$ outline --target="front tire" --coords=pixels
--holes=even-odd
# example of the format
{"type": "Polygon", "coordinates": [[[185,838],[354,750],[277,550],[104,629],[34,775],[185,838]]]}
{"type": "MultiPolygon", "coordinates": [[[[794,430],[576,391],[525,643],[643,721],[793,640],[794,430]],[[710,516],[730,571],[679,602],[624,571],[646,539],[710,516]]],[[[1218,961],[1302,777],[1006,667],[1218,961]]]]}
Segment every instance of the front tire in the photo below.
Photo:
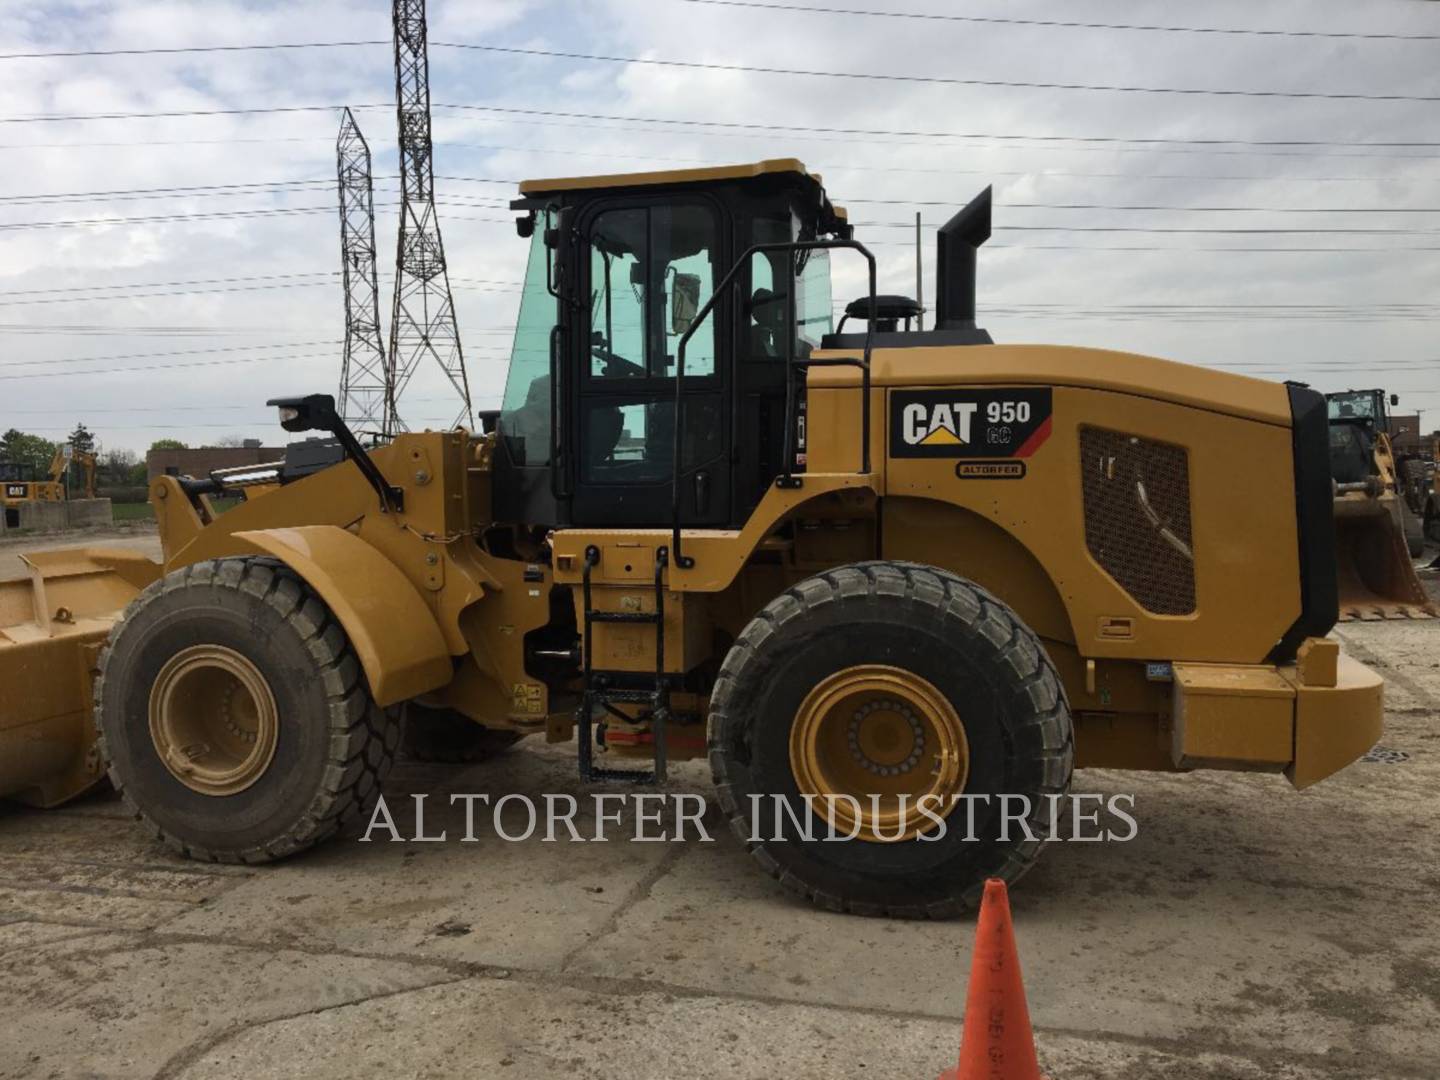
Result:
{"type": "Polygon", "coordinates": [[[741,633],[723,663],[711,700],[710,760],[719,800],[736,833],[764,869],[788,888],[824,908],[861,914],[948,917],[975,906],[989,876],[1013,882],[1032,865],[1042,844],[1014,825],[1002,838],[998,796],[1026,796],[1036,836],[1049,830],[1039,823],[1068,788],[1074,759],[1071,718],[1057,673],[1037,638],[1004,603],[978,586],[944,570],[907,563],[871,562],[837,568],[801,582],[768,604],[741,633]],[[967,839],[966,806],[949,811],[943,837],[935,827],[908,832],[886,829],[891,802],[868,803],[867,795],[937,793],[975,795],[973,839],[967,839]],[[836,818],[817,819],[802,797],[849,794],[871,810],[841,825],[861,825],[860,838],[843,842],[821,839],[836,818]],[[777,796],[796,809],[796,817],[771,809],[777,796]]]}
{"type": "Polygon", "coordinates": [[[112,782],[132,812],[164,843],[188,857],[217,862],[258,863],[280,858],[320,842],[372,809],[395,756],[400,734],[398,718],[374,704],[359,663],[342,628],[325,605],[294,572],[271,558],[237,558],[203,562],[172,572],[142,592],[113,629],[100,661],[95,697],[99,745],[112,782]]]}

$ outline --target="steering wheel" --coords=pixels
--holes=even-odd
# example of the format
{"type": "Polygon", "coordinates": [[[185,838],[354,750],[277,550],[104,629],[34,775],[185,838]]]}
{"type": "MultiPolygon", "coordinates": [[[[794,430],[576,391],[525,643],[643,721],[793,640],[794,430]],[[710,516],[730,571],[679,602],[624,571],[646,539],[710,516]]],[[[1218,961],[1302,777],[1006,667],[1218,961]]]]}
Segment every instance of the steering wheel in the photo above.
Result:
{"type": "Polygon", "coordinates": [[[644,377],[648,374],[642,366],[599,345],[591,345],[591,353],[593,357],[604,362],[603,376],[608,377],[644,377]]]}

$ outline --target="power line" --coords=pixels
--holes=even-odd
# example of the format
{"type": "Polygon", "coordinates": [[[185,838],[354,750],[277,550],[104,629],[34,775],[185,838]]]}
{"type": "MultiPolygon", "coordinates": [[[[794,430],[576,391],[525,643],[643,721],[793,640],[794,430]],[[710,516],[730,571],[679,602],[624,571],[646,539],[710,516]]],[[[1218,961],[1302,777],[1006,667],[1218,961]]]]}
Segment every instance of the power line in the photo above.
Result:
{"type": "Polygon", "coordinates": [[[1424,41],[1440,41],[1440,34],[1409,34],[1373,32],[1313,31],[1116,23],[1105,23],[955,15],[947,14],[866,10],[785,3],[761,3],[750,0],[682,0],[682,2],[767,11],[786,11],[806,13],[976,24],[995,24],[1040,27],[1197,34],[1211,34],[1301,38],[1424,41]]]}
{"type": "Polygon", "coordinates": [[[891,73],[847,72],[625,56],[505,46],[435,41],[432,46],[499,54],[639,65],[694,70],[710,70],[760,74],[941,85],[1128,93],[1280,99],[1344,100],[1387,102],[1438,102],[1440,95],[1374,94],[1351,92],[1254,90],[1195,87],[1161,87],[1115,84],[1092,84],[968,78],[891,73]]]}
{"type": "MultiPolygon", "coordinates": [[[[293,180],[207,185],[0,195],[0,205],[43,205],[72,202],[101,202],[136,199],[239,197],[289,192],[299,185],[306,192],[319,185],[334,185],[331,180],[293,180]]],[[[1003,205],[1010,209],[1101,210],[1114,211],[1263,212],[1282,214],[1411,213],[1440,213],[1440,207],[1367,207],[1345,206],[1315,207],[1275,206],[1220,206],[1208,205],[1065,203],[1006,200],[1003,205]]],[[[954,199],[893,199],[863,198],[834,195],[835,201],[847,205],[876,205],[950,207],[956,204],[954,199]]],[[[462,195],[465,204],[500,209],[508,208],[509,199],[499,195],[462,195]]],[[[511,185],[519,181],[453,175],[435,177],[447,182],[511,185]]],[[[1035,175],[1031,174],[1010,174],[993,170],[970,170],[977,175],[1035,175]]],[[[628,158],[632,155],[572,155],[628,158]]],[[[680,159],[719,164],[711,159],[680,159]]]]}
{"type": "MultiPolygon", "coordinates": [[[[1440,246],[1423,246],[1380,248],[1327,247],[1242,247],[1111,246],[1089,245],[987,243],[984,250],[1077,251],[1091,253],[1105,252],[1190,254],[1195,253],[1252,254],[1376,254],[1389,255],[1440,251],[1440,246]]],[[[913,248],[913,242],[902,241],[866,240],[866,247],[883,246],[913,248]]]]}
{"type": "Polygon", "coordinates": [[[1255,140],[1210,138],[1031,135],[1008,132],[954,132],[900,129],[877,129],[703,120],[528,108],[437,103],[434,107],[453,110],[575,119],[619,121],[660,125],[690,126],[782,132],[802,131],[849,136],[898,136],[930,140],[939,138],[1043,141],[1073,141],[1093,143],[1133,143],[1147,145],[1233,145],[1263,147],[1297,147],[1301,146],[1411,148],[1440,147],[1440,141],[1408,141],[1368,142],[1333,140],[1255,140]]]}
{"type": "Polygon", "coordinates": [[[199,295],[234,294],[332,285],[331,281],[293,281],[291,282],[242,286],[221,286],[192,289],[180,289],[140,293],[116,292],[101,295],[48,297],[26,300],[0,300],[0,307],[11,306],[22,306],[26,307],[61,303],[114,302],[199,295]]]}
{"type": "MultiPolygon", "coordinates": [[[[1271,156],[1373,157],[1430,160],[1436,155],[1280,153],[1276,151],[1228,151],[1214,148],[1225,146],[1272,147],[1320,147],[1362,149],[1419,149],[1440,147],[1440,143],[1414,140],[1377,142],[1322,140],[1269,140],[1158,138],[905,131],[826,127],[810,125],[760,124],[599,114],[460,104],[433,103],[431,108],[529,116],[550,116],[633,123],[791,133],[802,132],[870,137],[983,140],[1011,143],[1038,142],[1049,144],[1067,142],[1093,145],[1058,148],[1072,151],[1099,147],[1158,152],[1185,152],[1271,156]],[[1199,151],[1162,150],[1163,146],[1195,146],[1207,148],[1199,151]]],[[[222,109],[174,110],[0,117],[0,124],[205,117],[339,111],[339,105],[303,105],[222,109]]],[[[355,109],[389,108],[384,104],[373,103],[351,106],[355,109]]],[[[633,62],[686,65],[690,62],[639,60],[633,62]]],[[[905,80],[920,77],[876,75],[867,77],[905,80]]],[[[1245,95],[1252,92],[1214,90],[1206,93],[1245,95]]],[[[1398,100],[1440,100],[1436,98],[1394,98],[1398,100]]],[[[458,48],[492,49],[488,46],[454,46],[458,48]]],[[[1294,95],[1289,96],[1343,97],[1347,95],[1294,95]]],[[[828,72],[798,72],[794,73],[824,75],[828,72]]],[[[1374,96],[1374,100],[1391,100],[1383,96],[1374,96]]]]}
{"type": "MultiPolygon", "coordinates": [[[[1191,206],[1156,204],[1127,204],[1016,202],[997,200],[997,205],[1006,209],[1034,209],[1141,212],[1157,211],[1174,212],[1237,212],[1318,214],[1371,213],[1440,213],[1440,207],[1318,207],[1268,206],[1191,206]]],[[[836,201],[845,205],[877,205],[950,207],[957,205],[954,201],[936,200],[844,198],[836,197],[836,201]]]]}
{"type": "MultiPolygon", "coordinates": [[[[15,117],[0,117],[0,124],[48,123],[53,122],[177,118],[325,112],[337,112],[342,106],[336,105],[299,105],[291,106],[248,107],[182,110],[145,111],[81,114],[44,114],[15,117]]],[[[381,109],[390,107],[389,103],[351,104],[352,109],[381,109]]]]}
{"type": "MultiPolygon", "coordinates": [[[[0,204],[41,205],[56,202],[108,201],[113,199],[186,197],[201,198],[258,195],[288,191],[298,187],[307,191],[321,185],[334,185],[334,180],[307,180],[297,179],[207,185],[0,195],[0,204]]],[[[1028,201],[1002,201],[1006,209],[1036,209],[1137,212],[1244,212],[1288,214],[1415,213],[1440,213],[1440,207],[1367,207],[1345,206],[1315,207],[1275,206],[1222,206],[1208,205],[1067,203],[1028,201]]],[[[845,205],[878,205],[948,207],[956,205],[955,200],[889,199],[843,197],[836,195],[834,200],[845,205]]],[[[501,196],[466,196],[463,204],[449,199],[451,205],[471,205],[499,209],[508,208],[508,200],[501,196]]],[[[487,177],[437,176],[440,181],[515,185],[520,181],[487,177]]],[[[312,211],[319,208],[279,208],[267,209],[312,211]]],[[[594,155],[608,157],[625,157],[629,155],[594,155]]],[[[29,227],[32,223],[22,222],[16,224],[29,227]]],[[[386,176],[379,179],[392,180],[394,176],[386,176]]]]}
{"type": "MultiPolygon", "coordinates": [[[[262,405],[218,405],[211,403],[194,403],[147,407],[130,406],[98,408],[69,405],[62,408],[36,409],[5,409],[5,415],[46,415],[80,413],[85,415],[190,412],[243,411],[261,413],[268,417],[273,417],[275,409],[262,405]]],[[[448,398],[422,398],[408,399],[414,402],[430,403],[449,402],[448,398]]]]}
{"type": "Polygon", "coordinates": [[[190,197],[244,196],[297,190],[308,191],[318,187],[335,185],[333,179],[296,179],[241,183],[211,184],[70,192],[24,193],[0,195],[0,204],[40,205],[73,201],[114,200],[190,197]]]}
{"type": "Polygon", "coordinates": [[[236,358],[221,360],[186,362],[174,364],[150,365],[77,371],[45,372],[0,375],[0,380],[11,381],[25,379],[52,378],[71,378],[85,376],[97,376],[148,371],[210,367],[266,361],[284,361],[288,363],[298,360],[324,359],[333,362],[336,355],[328,353],[320,353],[267,357],[236,358]]]}
{"type": "MultiPolygon", "coordinates": [[[[1215,227],[1105,226],[998,224],[994,226],[995,232],[1056,232],[1169,234],[1240,235],[1440,235],[1440,230],[1405,228],[1286,228],[1264,227],[1215,227]]],[[[915,222],[872,222],[859,221],[851,223],[857,228],[894,228],[913,229],[915,222]]],[[[932,221],[923,223],[933,227],[938,223],[932,221]]]]}
{"type": "Polygon", "coordinates": [[[193,336],[289,332],[292,328],[284,327],[230,326],[149,326],[105,324],[0,324],[0,333],[90,334],[107,335],[111,334],[168,336],[193,336]]]}
{"type": "Polygon", "coordinates": [[[12,297],[28,297],[101,290],[114,290],[140,288],[146,289],[174,287],[188,288],[202,285],[246,283],[260,281],[278,281],[323,276],[336,277],[339,271],[306,272],[219,278],[194,279],[157,282],[139,282],[86,286],[76,286],[8,291],[6,295],[12,297]]]}
{"type": "MultiPolygon", "coordinates": [[[[4,223],[0,225],[0,231],[19,231],[81,227],[101,227],[121,225],[161,224],[178,222],[263,217],[278,217],[335,212],[334,206],[307,206],[303,207],[275,207],[151,215],[104,217],[4,223]]],[[[477,217],[472,215],[461,219],[466,220],[510,223],[513,219],[508,217],[477,217]]],[[[393,203],[376,203],[383,207],[398,205],[393,203]]]]}
{"type": "Polygon", "coordinates": [[[339,345],[343,343],[340,339],[325,339],[313,341],[199,348],[150,352],[62,358],[50,358],[32,361],[5,361],[1,366],[31,366],[39,364],[99,363],[120,360],[167,358],[177,356],[216,354],[225,354],[266,350],[304,348],[319,346],[339,345]]]}
{"type": "Polygon", "coordinates": [[[364,40],[360,41],[277,43],[175,47],[159,47],[73,50],[0,54],[0,61],[67,58],[208,53],[339,48],[388,45],[389,40],[364,40]]]}
{"type": "MultiPolygon", "coordinates": [[[[1215,304],[1163,302],[1100,305],[1013,300],[998,298],[986,304],[987,310],[1086,313],[1114,313],[1166,317],[1174,313],[1222,313],[1228,318],[1392,317],[1406,319],[1429,318],[1434,309],[1432,304],[1397,302],[1365,304],[1325,303],[1231,303],[1215,304]]],[[[201,294],[230,291],[228,285],[277,282],[277,288],[292,282],[308,286],[333,284],[337,271],[315,271],[226,278],[137,282],[31,290],[16,295],[39,298],[1,303],[39,303],[70,300],[99,301],[135,299],[137,295],[123,290],[171,288],[182,291],[153,294],[161,296],[201,294]],[[72,296],[77,293],[98,293],[103,295],[72,296]]],[[[520,292],[524,287],[523,280],[455,277],[452,282],[491,292],[520,292]]],[[[98,358],[86,357],[78,359],[89,362],[98,358]]]]}
{"type": "MultiPolygon", "coordinates": [[[[14,291],[6,295],[13,297],[35,297],[39,299],[18,301],[22,303],[42,303],[57,295],[62,299],[68,294],[137,289],[177,288],[196,293],[215,291],[227,291],[223,288],[212,290],[197,286],[241,284],[256,282],[272,282],[299,281],[306,278],[335,278],[339,276],[338,270],[256,275],[227,278],[194,279],[159,282],[138,282],[85,286],[74,286],[14,291]]],[[[456,278],[457,281],[478,286],[498,286],[503,287],[520,286],[523,282],[513,279],[456,278]]],[[[187,293],[166,293],[160,295],[182,295],[187,293]]],[[[381,274],[382,279],[394,274],[381,274]]],[[[0,303],[11,303],[16,301],[5,300],[0,303]]],[[[110,297],[100,296],[95,299],[106,299],[110,297]]],[[[323,281],[312,284],[330,284],[323,281]]]]}

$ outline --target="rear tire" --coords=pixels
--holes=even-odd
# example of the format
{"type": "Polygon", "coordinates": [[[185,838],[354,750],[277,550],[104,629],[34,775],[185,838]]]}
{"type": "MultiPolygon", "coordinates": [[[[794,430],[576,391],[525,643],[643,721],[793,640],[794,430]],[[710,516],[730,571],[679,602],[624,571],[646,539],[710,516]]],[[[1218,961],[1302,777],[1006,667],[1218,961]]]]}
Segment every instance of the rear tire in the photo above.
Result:
{"type": "Polygon", "coordinates": [[[1043,843],[1012,826],[1009,838],[1001,838],[997,795],[1024,795],[1031,800],[1030,821],[1039,837],[1049,832],[1042,820],[1068,788],[1074,759],[1071,718],[1058,675],[1038,639],[1005,604],[978,586],[944,570],[908,563],[870,562],[837,568],[801,582],[771,602],[744,629],[723,663],[711,700],[710,760],[720,803],[736,834],[767,873],[819,906],[858,914],[946,918],[976,905],[989,876],[1015,882],[1033,863],[1043,843]],[[836,685],[840,742],[819,775],[854,778],[846,758],[844,724],[849,723],[849,753],[858,756],[872,712],[899,714],[916,735],[896,723],[876,741],[877,757],[863,761],[865,792],[893,783],[928,784],[926,756],[935,758],[935,775],[943,776],[946,764],[926,718],[947,716],[945,699],[962,724],[965,767],[954,791],[993,797],[989,803],[975,802],[974,840],[966,840],[965,807],[951,811],[941,839],[827,841],[806,838],[787,820],[773,821],[772,796],[781,796],[822,836],[828,822],[813,819],[800,796],[816,774],[792,737],[809,722],[815,696],[836,685]],[[913,687],[914,708],[891,706],[882,689],[879,699],[843,698],[846,678],[913,687]],[[763,798],[758,815],[751,796],[763,798]]]}
{"type": "Polygon", "coordinates": [[[292,570],[272,559],[239,558],[203,562],[172,572],[143,591],[114,626],[100,662],[94,697],[99,746],[111,780],[130,810],[165,844],[187,856],[208,861],[256,863],[283,857],[324,840],[372,810],[399,743],[399,717],[375,705],[359,663],[342,628],[325,605],[292,570]],[[268,745],[268,753],[247,756],[249,747],[268,745]]]}

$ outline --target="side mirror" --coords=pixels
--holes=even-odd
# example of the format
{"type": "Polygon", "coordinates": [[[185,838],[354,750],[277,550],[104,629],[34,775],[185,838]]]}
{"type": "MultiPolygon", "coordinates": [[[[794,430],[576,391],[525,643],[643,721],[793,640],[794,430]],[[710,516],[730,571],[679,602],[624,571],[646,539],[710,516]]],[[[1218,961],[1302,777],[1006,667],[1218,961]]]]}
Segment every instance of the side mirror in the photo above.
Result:
{"type": "Polygon", "coordinates": [[[1398,394],[1392,393],[1389,398],[1390,405],[1393,407],[1398,406],[1399,402],[1398,394]]]}
{"type": "Polygon", "coordinates": [[[323,431],[334,435],[348,458],[355,463],[367,481],[380,497],[382,508],[387,511],[402,512],[404,507],[404,495],[401,489],[389,483],[336,411],[334,397],[327,394],[314,394],[301,397],[269,399],[267,405],[279,408],[281,426],[288,432],[323,431]]]}
{"type": "Polygon", "coordinates": [[[671,299],[670,321],[672,335],[683,335],[692,325],[700,305],[701,280],[698,274],[677,273],[674,278],[671,299]]]}
{"type": "Polygon", "coordinates": [[[269,399],[266,405],[278,407],[282,429],[291,432],[302,432],[316,430],[334,433],[340,425],[333,395],[313,394],[302,397],[269,399]]]}

